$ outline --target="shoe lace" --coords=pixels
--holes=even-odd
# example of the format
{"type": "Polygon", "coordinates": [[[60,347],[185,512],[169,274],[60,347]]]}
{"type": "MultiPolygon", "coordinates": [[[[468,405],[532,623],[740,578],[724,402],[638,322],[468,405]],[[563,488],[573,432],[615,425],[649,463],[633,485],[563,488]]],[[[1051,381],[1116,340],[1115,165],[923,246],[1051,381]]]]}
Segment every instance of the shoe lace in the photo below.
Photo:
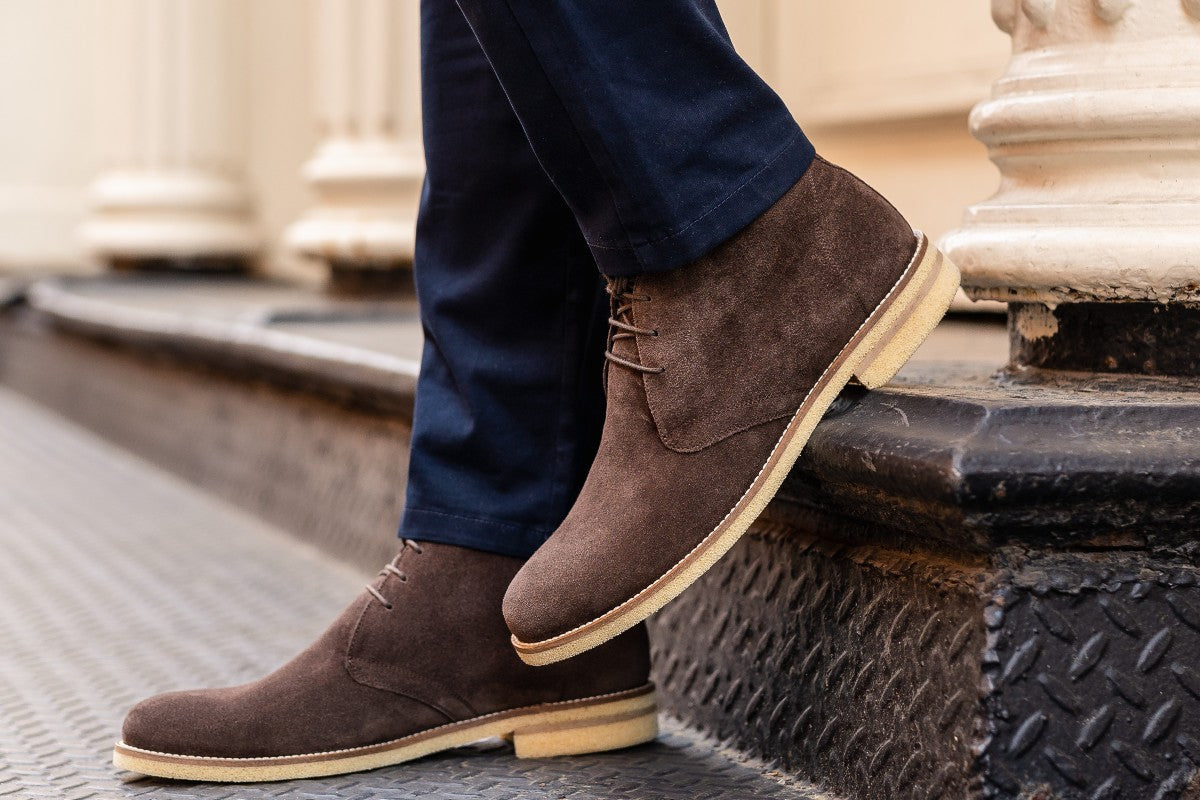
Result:
{"type": "Polygon", "coordinates": [[[660,374],[665,371],[665,367],[652,367],[617,356],[613,351],[615,342],[640,336],[658,337],[659,333],[657,329],[642,328],[633,323],[632,310],[636,303],[651,301],[651,296],[633,293],[631,281],[619,278],[609,280],[606,290],[610,297],[610,309],[608,346],[604,356],[609,362],[645,374],[660,374]]]}
{"type": "MultiPolygon", "coordinates": [[[[400,552],[388,563],[381,569],[378,575],[383,576],[393,575],[403,582],[407,581],[407,575],[398,568],[397,564],[405,549],[411,549],[419,556],[422,552],[422,547],[416,542],[409,539],[403,539],[400,552]]],[[[368,584],[365,589],[387,609],[391,610],[394,606],[374,585],[368,584]]]]}

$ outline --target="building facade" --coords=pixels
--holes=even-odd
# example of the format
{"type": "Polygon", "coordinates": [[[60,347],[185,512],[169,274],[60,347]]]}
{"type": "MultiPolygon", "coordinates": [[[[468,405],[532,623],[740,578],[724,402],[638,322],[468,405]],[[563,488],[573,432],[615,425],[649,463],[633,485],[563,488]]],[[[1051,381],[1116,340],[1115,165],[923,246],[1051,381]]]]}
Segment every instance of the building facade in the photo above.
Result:
{"type": "MultiPolygon", "coordinates": [[[[328,262],[378,267],[402,262],[411,255],[413,218],[421,178],[417,0],[87,0],[43,0],[0,4],[0,90],[9,120],[0,134],[0,272],[78,271],[132,258],[248,257],[263,273],[319,281],[328,262]]],[[[967,114],[1005,67],[1009,41],[992,23],[983,4],[928,0],[896,4],[862,0],[828,4],[811,0],[724,0],[722,10],[740,51],[782,95],[823,154],[859,172],[891,198],[919,226],[937,237],[957,224],[965,206],[990,195],[997,175],[968,131],[967,114]],[[913,47],[914,41],[936,41],[938,47],[913,47]]]]}

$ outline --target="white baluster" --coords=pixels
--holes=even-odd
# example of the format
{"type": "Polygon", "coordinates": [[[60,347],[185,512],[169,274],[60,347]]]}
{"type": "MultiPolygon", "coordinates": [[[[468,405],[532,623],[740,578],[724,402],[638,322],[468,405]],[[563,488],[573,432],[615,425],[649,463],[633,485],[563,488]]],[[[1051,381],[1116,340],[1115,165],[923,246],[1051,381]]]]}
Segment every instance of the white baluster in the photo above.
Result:
{"type": "Polygon", "coordinates": [[[324,260],[336,270],[377,270],[408,266],[413,256],[416,213],[424,170],[420,131],[418,4],[412,0],[316,0],[312,7],[316,16],[318,117],[323,139],[313,157],[304,167],[304,174],[317,196],[317,204],[287,230],[288,244],[303,255],[324,260]]]}
{"type": "Polygon", "coordinates": [[[976,298],[1049,303],[1119,300],[1200,301],[1200,26],[1191,0],[1023,0],[1016,15],[1014,0],[992,0],[993,17],[1014,36],[1014,54],[1005,75],[995,85],[991,98],[977,106],[971,117],[972,133],[984,143],[1003,177],[996,196],[969,209],[962,227],[943,238],[943,247],[963,270],[965,289],[976,298]]]}
{"type": "Polygon", "coordinates": [[[246,95],[245,6],[237,0],[108,0],[98,16],[97,122],[104,169],[90,189],[92,212],[81,230],[85,244],[95,255],[111,262],[134,263],[165,260],[179,266],[245,262],[260,246],[245,177],[246,95]]]}

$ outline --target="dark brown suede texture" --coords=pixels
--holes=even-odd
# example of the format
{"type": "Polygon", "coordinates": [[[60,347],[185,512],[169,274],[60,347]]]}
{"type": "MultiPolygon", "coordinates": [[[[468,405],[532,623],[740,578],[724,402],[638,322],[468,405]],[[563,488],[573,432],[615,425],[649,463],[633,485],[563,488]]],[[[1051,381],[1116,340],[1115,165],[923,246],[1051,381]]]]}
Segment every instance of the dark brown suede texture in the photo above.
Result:
{"type": "Polygon", "coordinates": [[[680,453],[664,447],[659,441],[638,377],[614,367],[609,378],[608,419],[620,418],[621,424],[606,424],[596,460],[576,502],[558,531],[539,549],[510,586],[504,600],[504,614],[511,631],[523,642],[536,642],[556,636],[600,616],[649,585],[683,557],[714,528],[745,491],[788,423],[783,419],[760,425],[695,453],[680,453]]]}
{"type": "Polygon", "coordinates": [[[393,605],[390,609],[366,591],[307,650],[265,678],[238,687],[166,693],[135,705],[125,720],[121,738],[128,745],[158,752],[209,757],[248,758],[306,754],[383,743],[437,726],[501,710],[605,694],[640,687],[649,681],[649,645],[643,625],[576,660],[547,668],[527,667],[513,653],[499,608],[504,589],[521,564],[519,560],[446,545],[420,543],[420,552],[407,546],[394,562],[406,579],[389,573],[372,584],[393,605]]]}
{"type": "Polygon", "coordinates": [[[614,337],[612,355],[662,372],[640,372],[616,363],[609,363],[607,414],[599,451],[579,497],[562,525],[521,570],[506,592],[503,615],[520,642],[538,643],[575,630],[626,602],[670,570],[716,528],[754,482],[790,420],[821,375],[903,275],[919,244],[913,230],[894,208],[852,174],[818,159],[798,184],[749,227],[700,261],[676,271],[617,284],[616,292],[630,298],[633,325],[645,333],[614,337]]]}
{"type": "Polygon", "coordinates": [[[633,307],[634,323],[659,332],[659,336],[637,338],[640,364],[666,366],[665,372],[643,376],[651,413],[663,443],[676,451],[693,452],[758,423],[794,414],[810,388],[897,281],[915,253],[917,242],[913,229],[896,210],[867,185],[844,170],[819,159],[789,192],[742,232],[687,268],[638,280],[635,290],[652,298],[633,307]]]}

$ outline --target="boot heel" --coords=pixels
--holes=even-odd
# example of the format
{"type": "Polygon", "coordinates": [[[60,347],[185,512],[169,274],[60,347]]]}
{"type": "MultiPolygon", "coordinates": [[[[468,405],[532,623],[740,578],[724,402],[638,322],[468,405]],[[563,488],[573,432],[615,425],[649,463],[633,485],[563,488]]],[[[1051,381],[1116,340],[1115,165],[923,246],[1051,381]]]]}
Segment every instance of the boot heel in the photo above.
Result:
{"type": "Polygon", "coordinates": [[[627,747],[651,741],[656,738],[658,731],[657,710],[653,691],[641,696],[591,705],[545,715],[528,725],[516,727],[511,736],[517,758],[543,758],[599,752],[627,747]]]}
{"type": "Polygon", "coordinates": [[[859,347],[864,354],[854,375],[862,385],[869,389],[879,388],[891,380],[935,329],[946,313],[960,284],[959,269],[938,250],[930,246],[918,266],[918,272],[859,347]]]}

